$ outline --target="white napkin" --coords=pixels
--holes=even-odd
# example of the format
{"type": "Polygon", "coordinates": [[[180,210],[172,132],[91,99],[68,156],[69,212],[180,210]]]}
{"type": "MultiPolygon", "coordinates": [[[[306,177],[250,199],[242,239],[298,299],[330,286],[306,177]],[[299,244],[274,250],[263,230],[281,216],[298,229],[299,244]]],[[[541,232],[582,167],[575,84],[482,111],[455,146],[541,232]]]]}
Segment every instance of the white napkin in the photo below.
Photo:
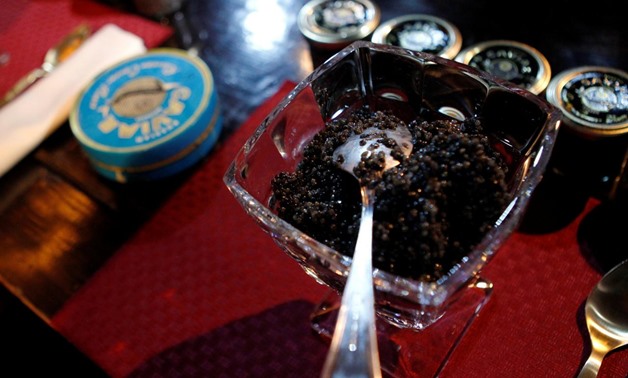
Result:
{"type": "Polygon", "coordinates": [[[73,106],[81,92],[96,76],[112,65],[125,59],[145,52],[146,48],[141,38],[112,24],[108,24],[103,26],[85,41],[71,56],[45,77],[34,84],[30,88],[0,109],[0,177],[43,141],[48,135],[66,121],[73,106]]]}

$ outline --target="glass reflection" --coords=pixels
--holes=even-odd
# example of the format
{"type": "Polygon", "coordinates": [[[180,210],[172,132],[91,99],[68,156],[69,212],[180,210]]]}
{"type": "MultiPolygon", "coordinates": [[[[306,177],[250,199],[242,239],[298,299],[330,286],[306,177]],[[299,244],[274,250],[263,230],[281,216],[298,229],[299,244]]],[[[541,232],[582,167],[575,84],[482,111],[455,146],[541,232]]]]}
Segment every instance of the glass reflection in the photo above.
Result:
{"type": "Polygon", "coordinates": [[[251,0],[246,3],[246,15],[243,20],[242,24],[245,41],[249,45],[257,49],[264,50],[269,50],[273,48],[286,38],[289,21],[288,16],[284,9],[276,2],[256,0],[251,0]]]}

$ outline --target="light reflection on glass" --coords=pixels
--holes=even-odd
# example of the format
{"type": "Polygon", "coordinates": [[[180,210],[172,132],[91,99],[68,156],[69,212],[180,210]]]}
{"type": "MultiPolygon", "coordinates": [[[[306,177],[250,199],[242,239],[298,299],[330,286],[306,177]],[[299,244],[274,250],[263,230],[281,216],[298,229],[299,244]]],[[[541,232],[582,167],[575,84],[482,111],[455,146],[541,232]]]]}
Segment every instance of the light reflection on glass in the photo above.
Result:
{"type": "Polygon", "coordinates": [[[271,2],[267,0],[251,0],[246,3],[247,13],[242,23],[244,36],[246,43],[255,48],[261,50],[269,50],[274,48],[277,43],[283,41],[287,32],[288,20],[288,16],[283,8],[275,2],[271,2]]]}

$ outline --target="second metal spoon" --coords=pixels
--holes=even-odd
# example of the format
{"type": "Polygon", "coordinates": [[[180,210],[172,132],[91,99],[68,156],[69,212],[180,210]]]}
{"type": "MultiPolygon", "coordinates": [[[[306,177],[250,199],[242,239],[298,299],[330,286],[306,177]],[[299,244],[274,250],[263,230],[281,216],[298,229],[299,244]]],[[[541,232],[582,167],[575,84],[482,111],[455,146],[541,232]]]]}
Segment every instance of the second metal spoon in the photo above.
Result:
{"type": "Polygon", "coordinates": [[[588,296],[585,306],[586,321],[591,341],[591,353],[580,372],[577,378],[591,378],[596,377],[605,355],[612,350],[628,344],[628,260],[625,260],[608,272],[594,288],[588,296]]]}
{"type": "Polygon", "coordinates": [[[41,66],[33,70],[17,82],[5,95],[0,101],[0,107],[12,100],[38,80],[53,71],[55,67],[69,57],[87,38],[90,34],[90,29],[88,25],[82,24],[62,39],[59,43],[48,50],[45,56],[44,61],[41,66]]]}

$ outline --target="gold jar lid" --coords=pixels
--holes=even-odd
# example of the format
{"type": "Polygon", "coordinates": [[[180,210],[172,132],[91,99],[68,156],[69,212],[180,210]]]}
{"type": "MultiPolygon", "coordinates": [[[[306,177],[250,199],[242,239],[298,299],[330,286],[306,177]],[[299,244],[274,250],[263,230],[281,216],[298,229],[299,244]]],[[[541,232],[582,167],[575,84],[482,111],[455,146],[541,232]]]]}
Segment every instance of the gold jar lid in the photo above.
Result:
{"type": "Polygon", "coordinates": [[[328,49],[340,49],[355,41],[368,37],[376,28],[379,24],[381,14],[379,8],[372,2],[368,0],[312,0],[304,5],[299,11],[297,22],[300,31],[312,44],[318,47],[328,49]]]}
{"type": "Polygon", "coordinates": [[[458,28],[447,20],[435,16],[422,14],[412,14],[394,18],[383,23],[374,31],[371,41],[375,43],[386,44],[397,46],[408,49],[438,55],[448,59],[452,59],[457,55],[461,48],[462,44],[462,37],[458,28]]]}
{"type": "Polygon", "coordinates": [[[479,43],[468,47],[461,51],[455,59],[458,61],[489,73],[497,77],[515,84],[535,94],[541,94],[547,87],[551,77],[551,71],[549,63],[543,54],[536,49],[524,43],[507,40],[492,40],[479,43]]]}
{"type": "Polygon", "coordinates": [[[546,97],[548,101],[562,110],[564,117],[563,123],[571,129],[580,134],[591,137],[604,137],[622,135],[628,135],[628,73],[615,68],[596,66],[583,66],[567,70],[560,73],[551,80],[546,92],[546,97]]]}

